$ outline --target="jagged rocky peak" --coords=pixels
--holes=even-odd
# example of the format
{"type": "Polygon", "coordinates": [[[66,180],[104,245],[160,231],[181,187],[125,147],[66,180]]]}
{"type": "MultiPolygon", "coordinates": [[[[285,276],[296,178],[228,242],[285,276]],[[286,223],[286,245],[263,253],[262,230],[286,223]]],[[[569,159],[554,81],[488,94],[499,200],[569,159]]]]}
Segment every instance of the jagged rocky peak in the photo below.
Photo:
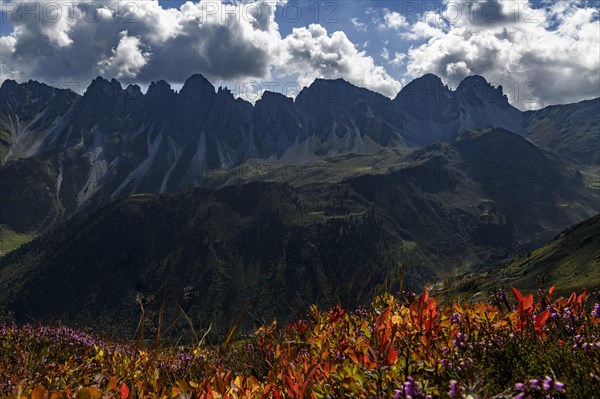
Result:
{"type": "Polygon", "coordinates": [[[508,98],[504,95],[502,86],[495,87],[489,83],[486,79],[481,76],[475,75],[466,78],[462,81],[456,91],[456,92],[460,99],[472,105],[481,105],[484,103],[493,103],[501,105],[508,105],[508,98]]]}
{"type": "Polygon", "coordinates": [[[436,122],[445,123],[454,120],[458,118],[459,112],[455,99],[455,93],[450,90],[437,75],[427,74],[407,84],[399,93],[394,100],[394,101],[402,110],[419,119],[424,120],[431,120],[436,122]]]}
{"type": "Polygon", "coordinates": [[[134,84],[130,84],[123,90],[124,98],[126,99],[126,103],[129,105],[133,103],[137,103],[139,101],[143,99],[144,95],[141,90],[141,89],[138,85],[134,84]]]}
{"type": "Polygon", "coordinates": [[[296,103],[303,104],[309,103],[310,104],[338,104],[348,100],[350,96],[358,95],[362,92],[370,92],[366,89],[362,89],[341,78],[337,79],[325,79],[317,78],[311,85],[302,89],[296,99],[296,103]]]}
{"type": "Polygon", "coordinates": [[[270,106],[268,105],[285,104],[292,105],[295,99],[286,96],[281,93],[274,92],[270,91],[264,91],[260,99],[256,102],[256,106],[263,105],[270,106]]]}
{"type": "Polygon", "coordinates": [[[223,103],[234,103],[236,100],[233,94],[229,88],[220,86],[217,91],[216,95],[217,101],[219,101],[223,103]]]}
{"type": "Polygon", "coordinates": [[[122,87],[119,81],[113,78],[109,81],[103,77],[99,76],[94,79],[93,79],[91,83],[88,87],[88,90],[96,88],[107,89],[113,88],[117,88],[122,89],[122,87]]]}
{"type": "Polygon", "coordinates": [[[230,89],[226,87],[220,86],[219,87],[217,91],[217,94],[228,95],[234,96],[233,95],[230,89]]]}
{"type": "Polygon", "coordinates": [[[160,80],[156,82],[152,81],[150,85],[146,94],[146,95],[155,96],[174,94],[175,93],[169,84],[164,80],[160,80]]]}
{"type": "Polygon", "coordinates": [[[102,77],[98,76],[91,83],[87,88],[84,94],[84,99],[90,102],[102,102],[115,101],[117,97],[121,95],[123,89],[119,81],[113,78],[110,82],[102,77]]]}
{"type": "Polygon", "coordinates": [[[23,83],[19,83],[11,79],[5,79],[0,88],[0,92],[4,95],[29,93],[37,97],[48,94],[69,93],[71,96],[76,97],[76,93],[69,89],[65,88],[59,88],[47,85],[34,80],[30,80],[23,83]]]}
{"type": "Polygon", "coordinates": [[[395,99],[396,102],[405,103],[427,103],[432,102],[436,103],[451,98],[451,91],[442,81],[439,77],[433,74],[427,74],[412,81],[403,88],[398,94],[395,99]]]}
{"type": "Polygon", "coordinates": [[[5,79],[0,87],[0,93],[4,94],[16,90],[19,85],[15,80],[10,79],[5,79]]]}
{"type": "Polygon", "coordinates": [[[136,95],[134,96],[143,95],[143,94],[141,91],[141,87],[136,84],[131,84],[127,86],[126,91],[131,95],[136,95]]]}
{"type": "Polygon", "coordinates": [[[19,83],[14,80],[6,79],[0,88],[0,94],[2,98],[0,102],[0,112],[17,114],[23,119],[31,119],[38,113],[47,108],[53,109],[50,113],[54,116],[58,113],[65,112],[70,105],[78,96],[76,93],[69,89],[65,89],[57,88],[32,80],[23,83],[19,83]]]}
{"type": "Polygon", "coordinates": [[[203,76],[199,74],[195,74],[188,78],[185,82],[179,94],[185,98],[193,99],[196,101],[203,101],[203,102],[212,100],[216,95],[215,87],[203,76]]]}

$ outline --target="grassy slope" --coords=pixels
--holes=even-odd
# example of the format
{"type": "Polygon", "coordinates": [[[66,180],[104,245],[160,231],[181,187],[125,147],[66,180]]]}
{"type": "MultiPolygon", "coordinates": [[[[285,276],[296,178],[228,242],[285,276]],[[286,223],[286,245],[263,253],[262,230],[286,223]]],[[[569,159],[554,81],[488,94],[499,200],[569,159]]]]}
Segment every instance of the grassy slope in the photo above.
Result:
{"type": "Polygon", "coordinates": [[[57,197],[56,188],[56,172],[51,163],[30,159],[21,159],[10,161],[0,167],[0,257],[30,240],[37,235],[41,234],[61,219],[61,207],[57,197]]]}
{"type": "Polygon", "coordinates": [[[544,275],[546,286],[557,285],[562,292],[568,292],[584,287],[591,291],[600,288],[600,214],[562,232],[550,243],[529,253],[516,257],[492,270],[478,276],[474,276],[462,281],[463,287],[470,290],[486,290],[503,287],[515,287],[526,291],[538,289],[538,278],[544,275]]]}
{"type": "Polygon", "coordinates": [[[36,236],[31,233],[22,233],[16,232],[10,229],[3,225],[0,225],[0,256],[2,256],[9,252],[30,241],[36,236]]]}

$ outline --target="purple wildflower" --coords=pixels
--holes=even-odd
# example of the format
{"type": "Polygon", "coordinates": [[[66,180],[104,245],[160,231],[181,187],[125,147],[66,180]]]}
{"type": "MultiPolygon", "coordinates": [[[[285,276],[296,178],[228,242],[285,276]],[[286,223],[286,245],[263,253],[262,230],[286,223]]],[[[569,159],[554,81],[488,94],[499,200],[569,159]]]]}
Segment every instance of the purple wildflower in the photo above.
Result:
{"type": "Polygon", "coordinates": [[[454,398],[458,396],[458,383],[456,380],[452,380],[450,381],[449,392],[449,396],[454,398]]]}

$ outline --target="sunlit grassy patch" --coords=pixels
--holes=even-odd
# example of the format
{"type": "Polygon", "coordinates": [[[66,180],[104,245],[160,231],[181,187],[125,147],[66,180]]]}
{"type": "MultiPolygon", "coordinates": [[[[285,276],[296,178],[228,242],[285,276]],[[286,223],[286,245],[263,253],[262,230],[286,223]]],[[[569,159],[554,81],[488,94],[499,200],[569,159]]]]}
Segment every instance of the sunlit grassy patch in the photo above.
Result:
{"type": "Polygon", "coordinates": [[[33,236],[32,234],[22,233],[18,233],[11,230],[0,224],[0,256],[1,256],[7,253],[32,240],[33,236]]]}

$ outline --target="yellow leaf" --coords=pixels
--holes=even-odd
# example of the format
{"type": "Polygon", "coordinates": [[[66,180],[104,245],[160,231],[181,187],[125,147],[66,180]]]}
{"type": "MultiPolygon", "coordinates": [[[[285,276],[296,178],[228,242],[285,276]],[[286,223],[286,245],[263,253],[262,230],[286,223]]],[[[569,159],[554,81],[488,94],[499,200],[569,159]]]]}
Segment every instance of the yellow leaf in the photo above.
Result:
{"type": "Polygon", "coordinates": [[[185,381],[177,380],[179,381],[176,381],[177,386],[182,390],[180,391],[187,392],[188,389],[187,384],[185,381]]]}

